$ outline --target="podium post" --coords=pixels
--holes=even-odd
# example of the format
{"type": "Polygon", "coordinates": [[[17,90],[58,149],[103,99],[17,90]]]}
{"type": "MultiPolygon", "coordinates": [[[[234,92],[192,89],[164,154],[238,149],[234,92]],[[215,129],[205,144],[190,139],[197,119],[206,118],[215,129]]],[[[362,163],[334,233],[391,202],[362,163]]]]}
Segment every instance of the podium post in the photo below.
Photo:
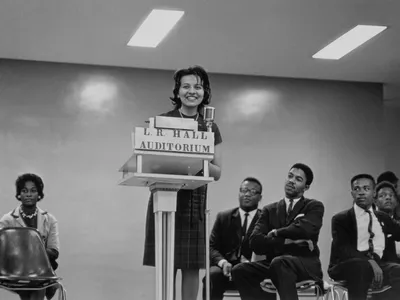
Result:
{"type": "MultiPolygon", "coordinates": [[[[119,185],[147,187],[153,195],[155,223],[155,232],[156,300],[173,300],[174,288],[175,218],[177,195],[178,191],[182,189],[192,190],[214,181],[209,175],[208,163],[214,158],[214,133],[210,132],[197,131],[198,126],[197,121],[190,119],[163,117],[150,118],[148,128],[136,127],[132,136],[133,154],[119,170],[124,175],[119,185]],[[202,170],[202,176],[199,175],[202,170]]],[[[209,250],[207,247],[206,252],[207,270],[209,270],[209,250]]],[[[208,240],[208,232],[206,232],[206,240],[208,240]]]]}

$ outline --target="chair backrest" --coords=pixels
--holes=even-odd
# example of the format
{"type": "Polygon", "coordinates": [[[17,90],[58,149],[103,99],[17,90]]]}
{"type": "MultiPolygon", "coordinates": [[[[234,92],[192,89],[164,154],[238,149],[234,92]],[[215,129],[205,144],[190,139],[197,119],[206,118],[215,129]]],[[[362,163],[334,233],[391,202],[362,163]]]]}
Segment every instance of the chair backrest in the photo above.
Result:
{"type": "Polygon", "coordinates": [[[0,279],[11,280],[52,280],[58,278],[52,268],[39,232],[36,229],[27,227],[10,227],[0,229],[0,279]]]}

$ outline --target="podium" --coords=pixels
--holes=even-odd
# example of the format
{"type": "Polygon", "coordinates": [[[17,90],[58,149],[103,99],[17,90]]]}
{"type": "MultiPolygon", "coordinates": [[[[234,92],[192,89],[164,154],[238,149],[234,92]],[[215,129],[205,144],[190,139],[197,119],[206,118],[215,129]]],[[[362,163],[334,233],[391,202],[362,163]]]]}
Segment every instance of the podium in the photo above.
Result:
{"type": "MultiPolygon", "coordinates": [[[[157,116],[148,120],[148,127],[136,127],[132,133],[132,143],[133,153],[119,170],[123,175],[118,185],[146,187],[153,193],[155,221],[155,238],[156,300],[173,300],[174,282],[175,214],[176,210],[177,192],[181,189],[192,190],[214,181],[209,175],[209,163],[214,157],[214,134],[211,130],[210,124],[208,124],[209,131],[198,131],[198,122],[192,119],[188,119],[157,116]]],[[[206,208],[206,241],[208,241],[208,208],[206,208]]],[[[209,246],[206,250],[206,268],[209,269],[209,246]]]]}

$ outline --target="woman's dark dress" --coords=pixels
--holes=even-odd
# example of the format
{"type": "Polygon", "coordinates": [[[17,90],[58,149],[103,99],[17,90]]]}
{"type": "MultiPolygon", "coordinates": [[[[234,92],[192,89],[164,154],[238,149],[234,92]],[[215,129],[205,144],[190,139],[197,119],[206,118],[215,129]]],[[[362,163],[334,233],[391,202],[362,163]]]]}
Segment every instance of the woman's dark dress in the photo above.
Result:
{"type": "MultiPolygon", "coordinates": [[[[175,269],[198,269],[205,268],[205,213],[207,193],[207,184],[194,190],[179,190],[177,196],[177,210],[175,216],[175,269]]],[[[155,222],[153,210],[153,194],[151,194],[149,199],[146,222],[146,232],[143,264],[149,266],[155,266],[155,222]]],[[[212,128],[215,138],[214,144],[217,145],[221,143],[222,139],[217,125],[214,123],[212,128]]],[[[199,131],[207,131],[206,125],[202,115],[198,116],[199,131]]],[[[174,110],[160,115],[180,118],[181,116],[178,110],[174,110]]],[[[196,117],[189,117],[194,119],[196,117]]]]}

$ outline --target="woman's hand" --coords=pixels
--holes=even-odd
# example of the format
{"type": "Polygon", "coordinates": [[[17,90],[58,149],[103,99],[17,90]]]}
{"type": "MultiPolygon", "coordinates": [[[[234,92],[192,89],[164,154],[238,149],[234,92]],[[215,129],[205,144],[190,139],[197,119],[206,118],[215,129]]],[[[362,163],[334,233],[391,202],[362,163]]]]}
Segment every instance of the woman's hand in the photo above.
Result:
{"type": "Polygon", "coordinates": [[[214,151],[214,158],[209,164],[209,173],[211,177],[214,177],[214,180],[217,181],[220,179],[222,170],[222,153],[221,144],[219,144],[215,146],[214,151]]]}

